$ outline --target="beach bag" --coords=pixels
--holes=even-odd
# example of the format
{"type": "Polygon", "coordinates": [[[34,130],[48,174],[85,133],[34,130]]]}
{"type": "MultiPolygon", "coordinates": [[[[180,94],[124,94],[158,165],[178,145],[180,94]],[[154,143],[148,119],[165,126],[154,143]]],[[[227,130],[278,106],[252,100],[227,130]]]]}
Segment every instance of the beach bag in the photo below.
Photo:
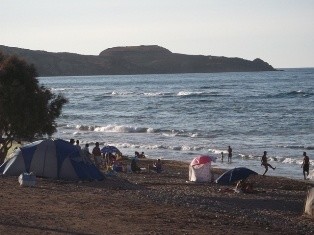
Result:
{"type": "Polygon", "coordinates": [[[35,186],[36,182],[36,175],[31,172],[32,173],[23,173],[18,177],[18,181],[20,185],[21,186],[25,186],[30,187],[35,186]]]}

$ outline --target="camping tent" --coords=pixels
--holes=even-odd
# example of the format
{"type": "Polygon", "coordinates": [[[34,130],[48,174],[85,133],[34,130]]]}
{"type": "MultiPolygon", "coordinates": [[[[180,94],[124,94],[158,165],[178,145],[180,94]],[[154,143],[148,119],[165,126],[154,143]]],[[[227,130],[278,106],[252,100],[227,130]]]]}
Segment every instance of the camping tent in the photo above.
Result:
{"type": "Polygon", "coordinates": [[[228,185],[240,180],[245,179],[251,175],[255,175],[259,174],[257,173],[256,172],[244,167],[239,167],[232,169],[225,172],[220,176],[217,178],[216,183],[223,185],[228,185]]]}
{"type": "Polygon", "coordinates": [[[57,178],[71,180],[102,180],[104,177],[102,173],[96,168],[94,164],[85,162],[79,149],[68,142],[60,139],[54,140],[47,139],[34,142],[19,148],[12,154],[11,158],[0,166],[0,175],[15,175],[17,176],[25,172],[29,173],[32,172],[38,177],[57,178]]]}
{"type": "Polygon", "coordinates": [[[117,154],[121,153],[119,149],[117,147],[108,145],[106,146],[104,146],[101,150],[101,152],[105,154],[108,153],[114,154],[113,153],[117,154]]]}
{"type": "Polygon", "coordinates": [[[213,161],[215,161],[215,158],[210,156],[205,155],[202,155],[195,157],[192,161],[189,166],[189,181],[202,182],[210,181],[211,179],[211,171],[210,173],[211,163],[213,161]]]}
{"type": "Polygon", "coordinates": [[[305,204],[305,213],[313,217],[314,217],[314,188],[310,188],[312,189],[308,190],[307,198],[305,204]]]}

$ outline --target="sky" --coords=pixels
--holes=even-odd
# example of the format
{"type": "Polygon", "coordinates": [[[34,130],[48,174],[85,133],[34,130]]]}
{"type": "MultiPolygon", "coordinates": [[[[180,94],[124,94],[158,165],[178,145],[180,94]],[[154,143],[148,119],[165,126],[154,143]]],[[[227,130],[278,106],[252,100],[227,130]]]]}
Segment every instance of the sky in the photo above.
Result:
{"type": "Polygon", "coordinates": [[[0,0],[0,45],[53,52],[68,52],[89,55],[97,55],[102,51],[108,48],[122,46],[157,45],[166,48],[175,53],[195,55],[210,55],[215,56],[238,57],[250,60],[260,58],[276,68],[287,68],[314,67],[314,0],[0,0]]]}

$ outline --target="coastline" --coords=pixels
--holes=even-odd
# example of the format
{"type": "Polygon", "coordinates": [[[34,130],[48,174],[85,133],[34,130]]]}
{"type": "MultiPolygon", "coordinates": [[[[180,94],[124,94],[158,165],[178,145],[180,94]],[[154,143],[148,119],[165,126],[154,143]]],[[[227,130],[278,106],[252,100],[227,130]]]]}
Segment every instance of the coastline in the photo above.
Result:
{"type": "MultiPolygon", "coordinates": [[[[194,183],[188,182],[188,163],[170,160],[163,160],[165,171],[161,174],[144,172],[136,174],[120,173],[106,177],[105,181],[91,182],[70,182],[45,179],[37,179],[37,184],[34,188],[20,187],[17,181],[17,177],[0,177],[2,188],[0,195],[2,202],[1,212],[2,220],[0,227],[1,233],[10,234],[40,234],[44,233],[59,234],[159,234],[227,234],[314,234],[314,220],[303,214],[307,190],[313,186],[312,182],[308,181],[287,179],[282,177],[266,176],[258,175],[247,179],[254,183],[255,192],[251,194],[235,193],[232,186],[223,186],[213,183],[194,183]]],[[[151,159],[140,159],[139,167],[145,167],[154,161],[151,159]]],[[[221,175],[223,169],[214,168],[213,173],[221,175]]]]}
{"type": "Polygon", "coordinates": [[[313,132],[304,117],[311,117],[310,109],[303,109],[296,113],[292,119],[287,115],[292,108],[298,110],[301,104],[305,107],[310,107],[313,96],[311,89],[313,69],[311,70],[291,71],[280,73],[273,72],[263,73],[244,73],[165,75],[121,76],[103,76],[81,77],[73,80],[73,77],[45,78],[40,78],[40,83],[58,93],[65,94],[72,102],[64,108],[64,113],[58,121],[58,131],[53,137],[67,140],[71,138],[79,139],[81,144],[89,143],[91,147],[97,140],[101,145],[112,145],[117,147],[126,155],[133,156],[135,151],[144,151],[147,156],[154,158],[162,158],[172,160],[186,160],[190,162],[194,157],[200,154],[209,154],[218,157],[230,144],[233,149],[234,163],[229,165],[216,162],[219,167],[245,166],[262,174],[264,169],[260,165],[260,157],[264,150],[268,151],[270,164],[279,165],[275,171],[270,171],[269,175],[303,178],[301,166],[303,151],[308,151],[309,156],[313,156],[312,147],[313,132]],[[300,78],[303,82],[296,86],[294,77],[300,78]],[[270,120],[265,113],[273,113],[270,120]],[[301,132],[296,135],[296,130],[306,130],[301,132]],[[105,122],[102,115],[106,115],[105,122]],[[108,106],[111,110],[108,114],[108,106]]]}

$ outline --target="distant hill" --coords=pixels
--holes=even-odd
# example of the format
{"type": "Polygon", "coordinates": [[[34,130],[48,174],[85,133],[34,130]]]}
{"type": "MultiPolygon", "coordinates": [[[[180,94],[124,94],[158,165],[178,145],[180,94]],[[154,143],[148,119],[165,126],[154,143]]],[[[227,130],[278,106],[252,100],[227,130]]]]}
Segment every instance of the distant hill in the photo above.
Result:
{"type": "Polygon", "coordinates": [[[150,46],[115,47],[104,50],[98,56],[92,55],[83,55],[72,53],[54,53],[50,52],[9,47],[0,45],[0,50],[3,54],[10,55],[16,55],[24,59],[29,63],[34,64],[40,76],[62,76],[99,75],[109,75],[118,74],[122,75],[135,74],[161,74],[184,73],[201,73],[224,72],[268,71],[272,71],[276,70],[272,66],[260,59],[256,59],[251,61],[240,58],[231,58],[214,56],[194,55],[189,55],[174,53],[162,47],[154,45],[150,46]]]}

